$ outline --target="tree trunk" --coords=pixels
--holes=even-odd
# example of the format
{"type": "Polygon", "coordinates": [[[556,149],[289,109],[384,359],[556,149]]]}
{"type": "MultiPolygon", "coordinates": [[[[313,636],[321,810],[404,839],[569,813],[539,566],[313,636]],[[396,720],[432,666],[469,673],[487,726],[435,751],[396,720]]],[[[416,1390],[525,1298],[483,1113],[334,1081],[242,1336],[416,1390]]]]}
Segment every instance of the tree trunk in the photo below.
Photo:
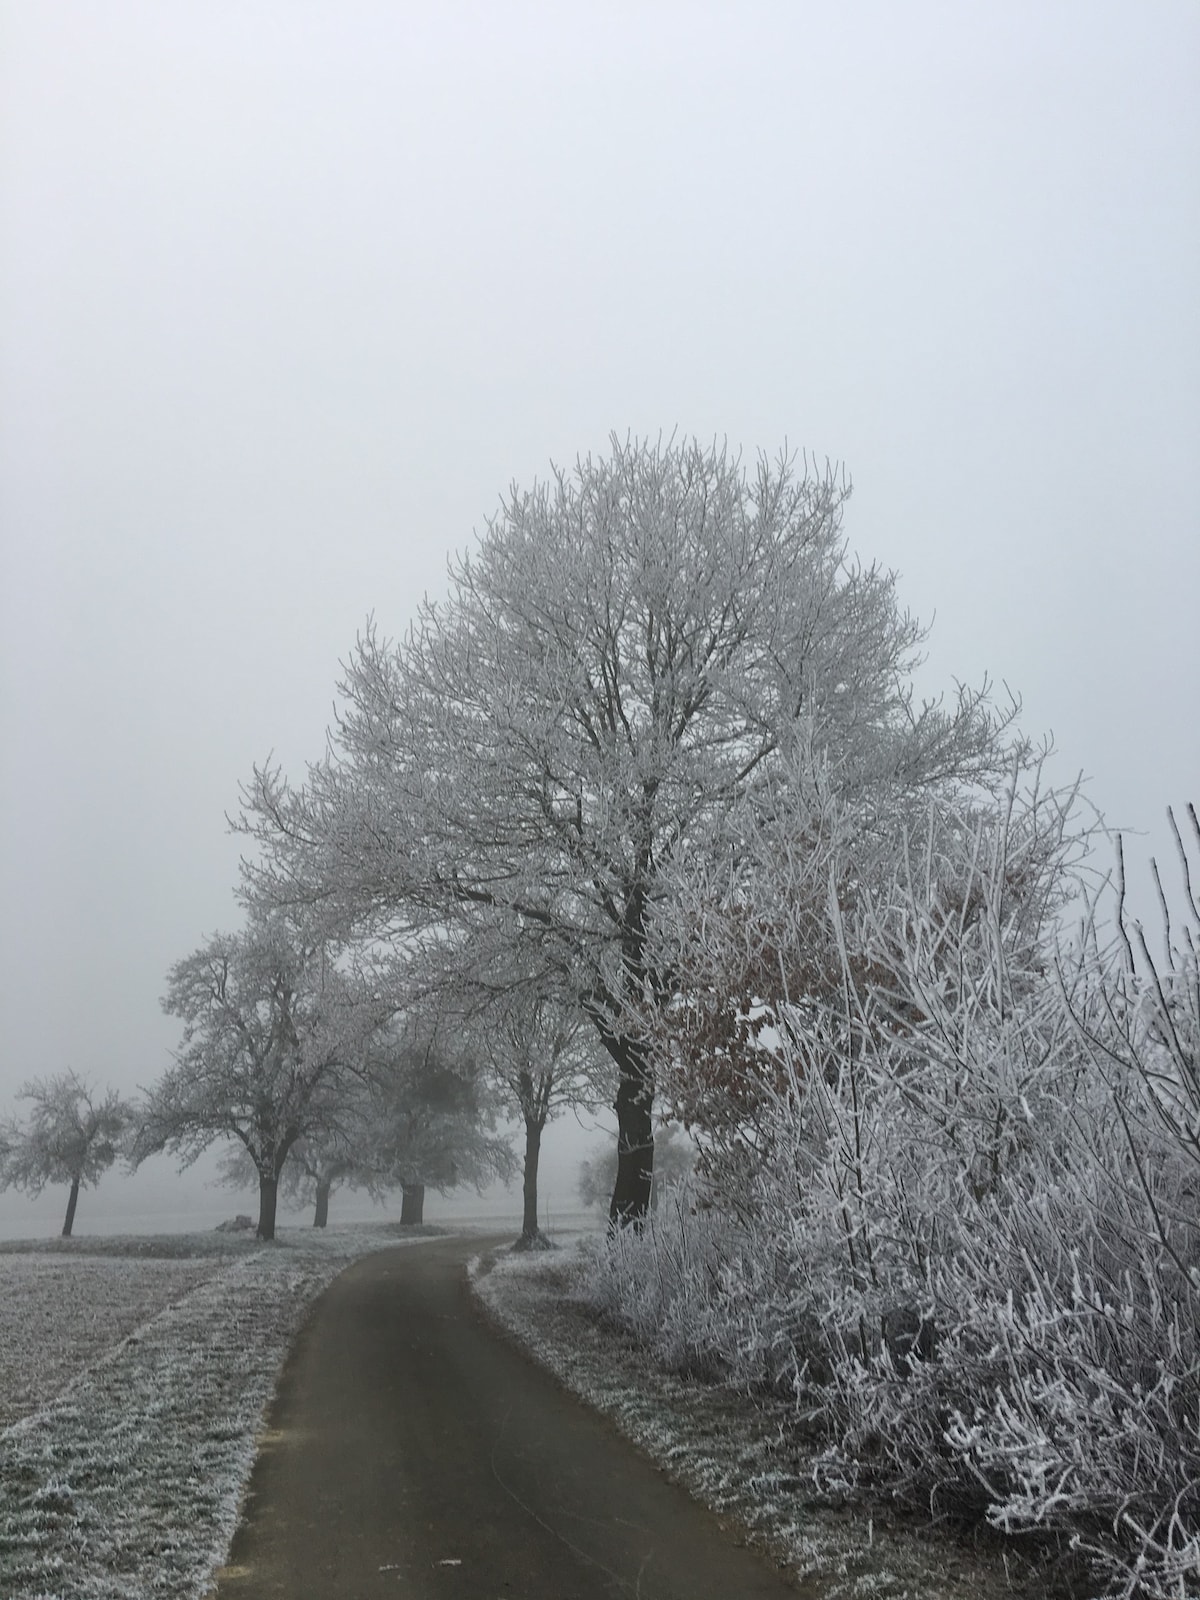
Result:
{"type": "Polygon", "coordinates": [[[80,1180],[76,1178],[72,1180],[66,1214],[61,1236],[67,1238],[71,1236],[80,1188],[80,1180]]]}
{"type": "Polygon", "coordinates": [[[330,1192],[331,1188],[331,1180],[325,1179],[317,1183],[315,1200],[314,1227],[323,1228],[327,1227],[330,1192]]]}
{"type": "Polygon", "coordinates": [[[549,1242],[538,1226],[538,1175],[541,1139],[544,1127],[544,1119],[540,1120],[526,1116],[526,1133],[523,1178],[523,1215],[522,1234],[517,1248],[524,1249],[549,1248],[549,1242]]]}
{"type": "Polygon", "coordinates": [[[423,1208],[425,1189],[423,1184],[402,1185],[402,1205],[400,1221],[402,1225],[420,1225],[423,1221],[423,1208]]]}
{"type": "Polygon", "coordinates": [[[643,1046],[627,1036],[604,1041],[617,1063],[620,1075],[615,1106],[618,1124],[618,1148],[617,1175],[609,1213],[610,1230],[631,1224],[640,1229],[649,1210],[654,1153],[652,1114],[653,1082],[643,1046]]]}
{"type": "Polygon", "coordinates": [[[272,1242],[275,1236],[278,1183],[277,1178],[260,1174],[260,1208],[257,1229],[257,1237],[264,1242],[272,1242]]]}

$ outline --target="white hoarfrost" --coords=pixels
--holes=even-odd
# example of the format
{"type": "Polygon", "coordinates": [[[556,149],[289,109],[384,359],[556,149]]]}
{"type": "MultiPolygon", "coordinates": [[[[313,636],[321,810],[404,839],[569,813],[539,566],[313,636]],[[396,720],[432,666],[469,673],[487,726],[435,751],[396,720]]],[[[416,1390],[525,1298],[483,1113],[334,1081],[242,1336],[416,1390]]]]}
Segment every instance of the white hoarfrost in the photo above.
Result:
{"type": "Polygon", "coordinates": [[[213,1241],[197,1237],[190,1242],[208,1259],[158,1260],[74,1254],[0,1255],[0,1352],[0,1416],[28,1412],[0,1433],[0,1593],[8,1600],[141,1600],[150,1596],[200,1600],[228,1551],[265,1413],[287,1350],[313,1300],[354,1258],[401,1241],[379,1228],[287,1233],[280,1244],[212,1257],[213,1241]]]}
{"type": "Polygon", "coordinates": [[[52,1400],[68,1382],[132,1332],[227,1265],[217,1258],[139,1260],[30,1252],[0,1254],[0,1426],[7,1426],[52,1400]]]}

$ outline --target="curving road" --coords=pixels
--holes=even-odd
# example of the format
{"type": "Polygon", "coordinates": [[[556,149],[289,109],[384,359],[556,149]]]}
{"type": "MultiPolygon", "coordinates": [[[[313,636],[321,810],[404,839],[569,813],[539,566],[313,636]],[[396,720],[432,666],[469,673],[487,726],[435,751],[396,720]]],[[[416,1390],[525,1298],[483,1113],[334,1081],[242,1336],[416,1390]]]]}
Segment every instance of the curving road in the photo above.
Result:
{"type": "Polygon", "coordinates": [[[463,1263],[482,1248],[480,1239],[448,1239],[372,1254],[344,1273],[319,1300],[286,1365],[228,1566],[219,1573],[218,1600],[375,1600],[761,1600],[794,1600],[799,1590],[769,1563],[733,1542],[713,1516],[667,1480],[610,1427],[493,1331],[471,1300],[463,1263]]]}

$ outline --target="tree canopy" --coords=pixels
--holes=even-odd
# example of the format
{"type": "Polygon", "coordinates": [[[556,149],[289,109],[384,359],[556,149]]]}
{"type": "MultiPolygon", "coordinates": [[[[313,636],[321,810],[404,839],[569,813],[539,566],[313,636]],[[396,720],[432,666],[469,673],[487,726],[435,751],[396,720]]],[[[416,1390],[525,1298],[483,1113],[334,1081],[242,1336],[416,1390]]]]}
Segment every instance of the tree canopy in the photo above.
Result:
{"type": "Polygon", "coordinates": [[[568,983],[616,1066],[620,1157],[611,1213],[616,1221],[645,1213],[651,1175],[654,1066],[629,1005],[668,997],[671,978],[648,958],[647,934],[671,863],[682,847],[711,835],[735,802],[776,791],[799,760],[822,761],[840,793],[859,796],[992,778],[1007,763],[1010,716],[994,713],[984,692],[962,691],[953,708],[915,702],[909,679],[923,632],[897,602],[893,575],[849,560],[840,523],[848,487],[833,471],[815,473],[786,455],[748,467],[720,446],[613,439],[612,452],[522,491],[514,487],[472,552],[453,565],[446,599],[424,604],[408,636],[394,644],[368,626],[346,666],[330,754],[297,789],[266,768],[249,785],[241,824],[264,848],[251,876],[255,891],[281,902],[319,903],[348,923],[446,949],[485,923],[568,983]]]}
{"type": "Polygon", "coordinates": [[[470,1047],[453,1043],[424,1019],[411,1018],[381,1030],[372,1043],[369,1061],[368,1101],[370,1124],[361,1159],[381,1187],[399,1187],[406,1192],[432,1188],[442,1191],[468,1183],[478,1189],[496,1177],[509,1177],[513,1169],[513,1154],[506,1141],[495,1133],[495,1101],[470,1047]]]}

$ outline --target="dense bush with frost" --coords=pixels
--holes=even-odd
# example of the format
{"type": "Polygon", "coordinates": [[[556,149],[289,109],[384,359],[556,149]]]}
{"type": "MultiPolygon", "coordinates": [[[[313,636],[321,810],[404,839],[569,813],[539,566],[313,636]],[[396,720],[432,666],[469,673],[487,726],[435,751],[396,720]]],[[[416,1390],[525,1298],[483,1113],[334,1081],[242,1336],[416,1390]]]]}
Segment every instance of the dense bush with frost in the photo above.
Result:
{"type": "Polygon", "coordinates": [[[1081,840],[1069,799],[1033,790],[972,811],[943,805],[887,843],[862,820],[813,811],[805,850],[786,855],[772,826],[743,836],[745,870],[720,888],[699,880],[665,937],[677,953],[681,997],[659,1039],[662,1076],[703,1150],[700,1185],[664,1207],[640,1236],[624,1233],[598,1249],[588,1294],[674,1367],[786,1391],[815,1440],[815,1473],[828,1489],[868,1486],[946,1511],[982,1516],[1002,1531],[1039,1534],[1075,1556],[1088,1593],[1162,1600],[1200,1594],[1200,1002],[1195,865],[1200,839],[1177,835],[1183,872],[1182,914],[1165,912],[1160,955],[1119,905],[1112,948],[1102,944],[1093,902],[1081,938],[1067,949],[1060,934],[1081,840]]]}

